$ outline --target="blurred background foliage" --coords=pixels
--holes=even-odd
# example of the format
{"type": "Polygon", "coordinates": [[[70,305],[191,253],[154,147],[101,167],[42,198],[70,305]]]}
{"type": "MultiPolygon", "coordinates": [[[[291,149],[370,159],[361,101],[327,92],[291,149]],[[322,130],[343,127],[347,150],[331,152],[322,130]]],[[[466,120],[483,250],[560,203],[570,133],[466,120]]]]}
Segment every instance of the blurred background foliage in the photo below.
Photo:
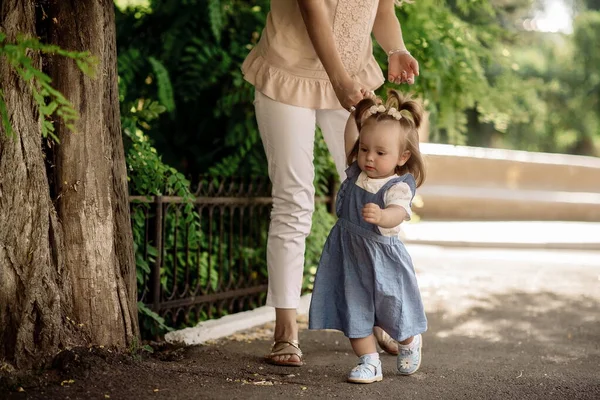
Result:
{"type": "MultiPolygon", "coordinates": [[[[413,92],[424,101],[430,120],[429,142],[599,156],[600,149],[600,0],[416,0],[397,9],[407,47],[419,61],[421,74],[413,87],[400,87],[413,92]]],[[[239,66],[259,38],[269,7],[269,0],[115,0],[116,11],[120,102],[131,192],[137,195],[172,194],[192,199],[192,186],[202,177],[267,176],[266,162],[253,111],[253,89],[243,78],[239,66]]],[[[323,205],[317,205],[311,236],[307,243],[305,289],[309,290],[324,240],[334,220],[323,205]]],[[[318,134],[315,149],[315,162],[317,195],[327,195],[336,172],[322,137],[318,134]]],[[[141,256],[139,249],[144,248],[143,213],[137,208],[133,215],[140,286],[149,271],[149,260],[141,256]]],[[[164,331],[163,320],[146,309],[144,326],[154,334],[158,320],[159,331],[164,331]]],[[[386,74],[386,54],[375,45],[377,59],[386,74]]],[[[257,261],[261,279],[266,279],[266,267],[262,258],[257,261]]],[[[186,220],[194,222],[197,218],[189,202],[186,220]]],[[[184,227],[199,238],[198,223],[184,227]]]]}
{"type": "MultiPolygon", "coordinates": [[[[430,140],[436,142],[539,151],[598,155],[599,82],[600,0],[564,0],[575,14],[572,33],[548,33],[528,28],[536,13],[558,0],[419,0],[397,9],[408,48],[421,63],[421,75],[411,90],[423,98],[430,113],[430,140]]],[[[245,56],[258,39],[268,11],[269,1],[215,0],[116,0],[121,101],[124,117],[152,100],[166,109],[152,124],[145,124],[142,128],[167,163],[192,180],[201,173],[224,175],[265,175],[266,164],[253,113],[253,88],[243,80],[239,67],[245,56]]],[[[333,173],[325,150],[316,154],[316,162],[327,175],[333,173]]],[[[376,55],[385,71],[385,54],[378,49],[376,55]]]]}

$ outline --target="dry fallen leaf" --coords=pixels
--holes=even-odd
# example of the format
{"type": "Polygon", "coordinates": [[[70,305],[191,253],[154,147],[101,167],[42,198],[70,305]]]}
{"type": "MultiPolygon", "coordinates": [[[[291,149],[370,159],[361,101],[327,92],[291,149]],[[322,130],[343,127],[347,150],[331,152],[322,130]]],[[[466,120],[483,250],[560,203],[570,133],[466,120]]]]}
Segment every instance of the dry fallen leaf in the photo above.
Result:
{"type": "Polygon", "coordinates": [[[268,386],[272,386],[273,384],[273,382],[271,381],[263,381],[265,380],[261,381],[253,382],[254,385],[268,386]]]}

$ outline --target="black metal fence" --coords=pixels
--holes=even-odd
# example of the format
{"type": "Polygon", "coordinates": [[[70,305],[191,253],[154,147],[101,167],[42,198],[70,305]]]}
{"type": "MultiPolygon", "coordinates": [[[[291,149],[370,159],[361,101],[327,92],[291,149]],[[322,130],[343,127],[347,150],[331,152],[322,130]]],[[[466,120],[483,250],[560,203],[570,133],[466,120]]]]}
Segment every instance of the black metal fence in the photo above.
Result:
{"type": "MultiPolygon", "coordinates": [[[[130,196],[132,215],[136,214],[134,231],[143,232],[136,250],[138,269],[138,299],[163,318],[168,325],[175,327],[190,326],[200,321],[255,308],[264,304],[267,287],[266,244],[271,204],[270,187],[266,178],[246,180],[229,179],[224,181],[211,180],[200,185],[193,198],[188,199],[170,196],[130,196]]],[[[316,198],[316,202],[330,202],[330,197],[316,198]]]]}

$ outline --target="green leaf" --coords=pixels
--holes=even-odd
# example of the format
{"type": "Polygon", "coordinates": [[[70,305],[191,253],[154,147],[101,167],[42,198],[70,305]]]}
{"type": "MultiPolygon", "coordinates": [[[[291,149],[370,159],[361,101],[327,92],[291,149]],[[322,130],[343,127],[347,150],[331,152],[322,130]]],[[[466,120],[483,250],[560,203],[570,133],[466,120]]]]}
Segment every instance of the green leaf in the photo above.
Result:
{"type": "Polygon", "coordinates": [[[160,103],[165,107],[167,111],[172,112],[175,108],[175,104],[173,91],[169,74],[167,70],[163,64],[154,57],[149,57],[149,61],[152,66],[157,83],[158,89],[158,98],[160,103]]]}
{"type": "Polygon", "coordinates": [[[42,131],[42,136],[45,138],[50,134],[54,132],[54,126],[52,122],[48,120],[44,120],[43,122],[42,120],[42,127],[41,125],[42,131]]]}
{"type": "Polygon", "coordinates": [[[46,74],[39,70],[35,68],[30,68],[28,72],[30,72],[34,75],[33,76],[37,78],[39,82],[49,83],[51,82],[51,78],[46,74]]]}
{"type": "Polygon", "coordinates": [[[138,309],[140,313],[152,319],[159,327],[160,328],[165,331],[172,331],[173,329],[165,324],[165,320],[153,311],[148,308],[143,302],[138,302],[138,309]]]}
{"type": "Polygon", "coordinates": [[[154,353],[154,349],[149,345],[147,344],[143,346],[142,345],[142,349],[150,353],[154,353]]]}
{"type": "Polygon", "coordinates": [[[217,42],[221,42],[221,32],[223,28],[224,20],[222,13],[222,9],[221,0],[209,0],[208,5],[208,13],[211,30],[217,42]]]}
{"type": "Polygon", "coordinates": [[[95,78],[96,70],[99,63],[98,59],[92,56],[88,53],[84,53],[85,57],[81,57],[76,59],[75,61],[79,69],[86,75],[92,78],[95,78]]]}
{"type": "Polygon", "coordinates": [[[41,111],[43,114],[48,116],[53,114],[56,110],[58,108],[58,104],[56,102],[52,101],[46,106],[41,107],[41,111]]]}
{"type": "MultiPolygon", "coordinates": [[[[14,133],[12,129],[12,127],[9,118],[4,97],[3,91],[0,89],[0,117],[2,121],[2,125],[3,125],[6,132],[7,136],[12,137],[14,133]]],[[[3,38],[0,37],[0,42],[3,38]]]]}

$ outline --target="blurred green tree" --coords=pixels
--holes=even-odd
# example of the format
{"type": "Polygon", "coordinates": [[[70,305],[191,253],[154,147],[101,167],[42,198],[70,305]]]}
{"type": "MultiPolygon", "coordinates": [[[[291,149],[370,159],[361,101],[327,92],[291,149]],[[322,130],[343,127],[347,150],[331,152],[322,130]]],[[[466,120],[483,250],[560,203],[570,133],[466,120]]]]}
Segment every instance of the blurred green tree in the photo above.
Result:
{"type": "MultiPolygon", "coordinates": [[[[168,109],[147,131],[166,161],[193,179],[197,174],[207,172],[224,175],[241,174],[266,174],[264,156],[254,118],[252,103],[252,87],[243,80],[239,67],[245,56],[258,39],[268,11],[269,1],[213,0],[183,0],[175,2],[129,0],[129,5],[117,13],[120,83],[123,112],[139,107],[140,99],[157,100],[168,109]]],[[[496,0],[492,2],[481,0],[422,0],[417,3],[404,5],[397,10],[408,47],[421,63],[422,74],[412,88],[400,88],[414,92],[423,99],[430,113],[432,141],[459,143],[467,143],[468,114],[464,110],[475,110],[479,120],[490,124],[501,131],[506,129],[509,120],[522,118],[523,110],[514,104],[514,96],[522,88],[503,43],[514,41],[513,22],[528,9],[532,1],[496,0]]],[[[325,176],[317,176],[322,181],[334,171],[324,146],[317,146],[316,163],[325,176]]],[[[376,55],[382,67],[386,70],[385,55],[376,45],[376,55]]]]}
{"type": "Polygon", "coordinates": [[[574,34],[549,33],[520,31],[517,42],[505,43],[505,52],[513,62],[511,99],[512,103],[506,108],[513,108],[505,126],[490,123],[473,110],[469,111],[469,130],[467,143],[475,146],[513,148],[531,151],[557,152],[588,155],[599,155],[600,130],[599,125],[600,111],[598,107],[598,71],[594,66],[598,63],[600,29],[598,11],[583,11],[574,19],[574,34]]]}

